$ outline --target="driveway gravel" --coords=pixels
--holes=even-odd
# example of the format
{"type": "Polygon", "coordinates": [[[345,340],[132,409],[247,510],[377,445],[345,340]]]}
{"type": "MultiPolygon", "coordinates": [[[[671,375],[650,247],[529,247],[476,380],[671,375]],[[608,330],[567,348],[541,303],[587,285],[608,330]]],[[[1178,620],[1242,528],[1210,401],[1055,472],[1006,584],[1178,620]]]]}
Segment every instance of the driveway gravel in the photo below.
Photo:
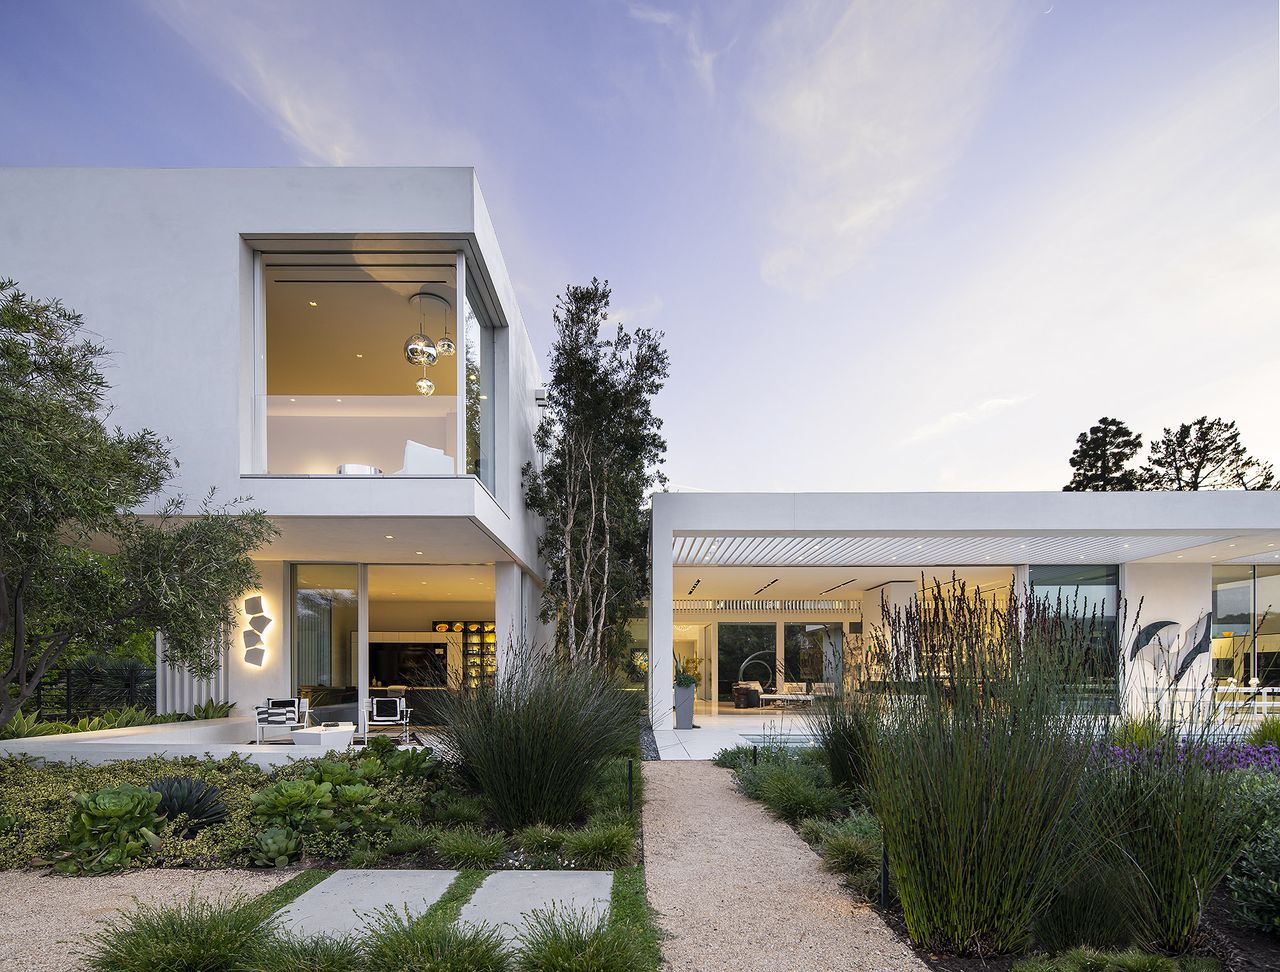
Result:
{"type": "Polygon", "coordinates": [[[925,970],[926,966],[891,932],[872,908],[856,900],[835,876],[822,871],[818,857],[792,828],[768,815],[761,805],[742,796],[733,785],[731,772],[702,761],[645,762],[644,848],[649,900],[667,937],[662,944],[667,968],[680,972],[731,969],[735,972],[799,972],[853,972],[925,970]]]}
{"type": "Polygon", "coordinates": [[[294,871],[148,869],[94,877],[67,877],[27,871],[0,871],[0,970],[10,972],[68,972],[79,968],[78,956],[85,938],[105,919],[140,902],[158,904],[187,900],[194,893],[205,898],[216,898],[236,893],[251,897],[260,895],[293,876],[294,871]]]}

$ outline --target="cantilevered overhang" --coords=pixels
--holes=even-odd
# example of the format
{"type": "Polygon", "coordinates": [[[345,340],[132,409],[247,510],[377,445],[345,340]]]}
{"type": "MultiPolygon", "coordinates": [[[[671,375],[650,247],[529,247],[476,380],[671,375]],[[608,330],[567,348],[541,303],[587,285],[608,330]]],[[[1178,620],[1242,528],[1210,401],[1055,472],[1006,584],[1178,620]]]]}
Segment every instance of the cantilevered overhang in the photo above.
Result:
{"type": "Polygon", "coordinates": [[[1122,563],[1137,561],[1246,562],[1280,559],[1280,494],[1240,491],[1193,493],[864,493],[780,494],[688,493],[656,495],[653,502],[655,543],[671,544],[672,566],[776,566],[780,567],[885,565],[916,566],[983,564],[1122,563]]]}

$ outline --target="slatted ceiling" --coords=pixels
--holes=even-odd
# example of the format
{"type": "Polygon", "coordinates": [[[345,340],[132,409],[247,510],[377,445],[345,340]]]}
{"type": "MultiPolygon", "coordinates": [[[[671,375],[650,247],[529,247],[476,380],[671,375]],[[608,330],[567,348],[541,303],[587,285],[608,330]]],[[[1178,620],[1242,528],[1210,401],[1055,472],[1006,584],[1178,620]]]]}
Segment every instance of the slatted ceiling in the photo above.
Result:
{"type": "Polygon", "coordinates": [[[929,566],[940,564],[959,565],[993,563],[1013,564],[1086,563],[1121,563],[1221,541],[1227,536],[1050,536],[844,537],[774,536],[752,537],[705,534],[673,537],[673,553],[675,566],[774,566],[803,567],[875,565],[929,566]]]}

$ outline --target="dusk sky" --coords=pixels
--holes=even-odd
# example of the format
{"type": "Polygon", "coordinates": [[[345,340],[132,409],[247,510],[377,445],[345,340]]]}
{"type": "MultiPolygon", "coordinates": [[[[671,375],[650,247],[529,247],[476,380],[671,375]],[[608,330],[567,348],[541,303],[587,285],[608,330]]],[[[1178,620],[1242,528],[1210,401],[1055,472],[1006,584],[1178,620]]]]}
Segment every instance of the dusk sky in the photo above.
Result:
{"type": "Polygon", "coordinates": [[[616,317],[665,331],[673,373],[657,404],[669,439],[667,474],[679,488],[734,490],[1060,489],[1075,435],[1104,414],[1123,418],[1145,436],[1206,413],[1236,420],[1251,451],[1280,465],[1280,70],[1276,0],[1108,0],[630,3],[619,0],[568,2],[0,2],[0,165],[475,165],[537,350],[550,347],[552,300],[565,284],[600,276],[613,282],[616,317]]]}

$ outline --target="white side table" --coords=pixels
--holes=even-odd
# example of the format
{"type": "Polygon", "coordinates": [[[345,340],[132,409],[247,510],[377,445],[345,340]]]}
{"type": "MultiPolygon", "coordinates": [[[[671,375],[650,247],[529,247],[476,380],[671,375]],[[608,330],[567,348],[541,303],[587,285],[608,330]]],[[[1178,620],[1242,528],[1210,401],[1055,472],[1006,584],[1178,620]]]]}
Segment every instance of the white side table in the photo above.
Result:
{"type": "Polygon", "coordinates": [[[354,723],[340,723],[336,726],[328,727],[316,726],[292,730],[291,735],[295,745],[302,745],[322,747],[326,750],[345,750],[351,746],[356,728],[354,723]]]}

